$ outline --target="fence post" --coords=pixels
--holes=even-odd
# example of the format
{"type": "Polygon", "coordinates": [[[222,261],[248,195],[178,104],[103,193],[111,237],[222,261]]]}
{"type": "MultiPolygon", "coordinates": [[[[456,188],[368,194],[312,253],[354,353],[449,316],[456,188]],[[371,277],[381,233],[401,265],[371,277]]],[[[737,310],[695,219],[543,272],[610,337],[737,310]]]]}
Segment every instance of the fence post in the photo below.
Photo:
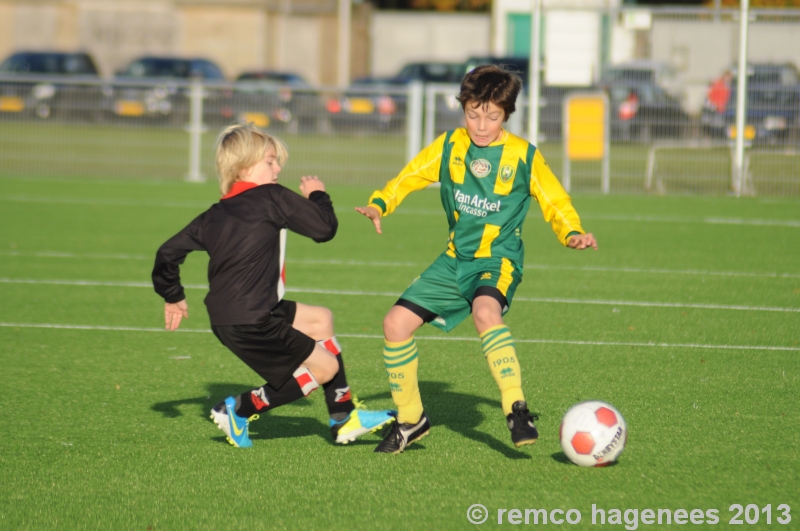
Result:
{"type": "Polygon", "coordinates": [[[407,129],[407,162],[413,159],[422,149],[422,134],[423,116],[424,108],[423,104],[424,94],[424,87],[422,83],[418,81],[414,81],[408,85],[407,129]]]}
{"type": "Polygon", "coordinates": [[[732,184],[734,192],[737,197],[741,196],[742,191],[744,164],[744,151],[746,116],[747,61],[747,47],[749,16],[749,0],[741,0],[740,19],[739,51],[737,87],[736,118],[735,161],[735,178],[732,184]]]}
{"type": "Polygon", "coordinates": [[[435,123],[437,99],[437,93],[435,85],[428,84],[425,89],[425,107],[424,130],[424,137],[423,137],[425,145],[428,145],[433,142],[435,131],[435,123]]]}
{"type": "Polygon", "coordinates": [[[204,182],[205,178],[201,172],[201,136],[204,130],[202,120],[202,109],[203,87],[199,79],[192,82],[190,90],[189,122],[187,130],[190,136],[189,153],[189,171],[185,180],[192,182],[204,182]]]}
{"type": "Polygon", "coordinates": [[[539,116],[539,107],[540,85],[539,79],[540,61],[540,40],[541,18],[541,0],[534,0],[532,5],[533,9],[531,20],[531,52],[529,65],[528,96],[529,109],[528,132],[529,142],[536,146],[538,142],[539,116]]]}

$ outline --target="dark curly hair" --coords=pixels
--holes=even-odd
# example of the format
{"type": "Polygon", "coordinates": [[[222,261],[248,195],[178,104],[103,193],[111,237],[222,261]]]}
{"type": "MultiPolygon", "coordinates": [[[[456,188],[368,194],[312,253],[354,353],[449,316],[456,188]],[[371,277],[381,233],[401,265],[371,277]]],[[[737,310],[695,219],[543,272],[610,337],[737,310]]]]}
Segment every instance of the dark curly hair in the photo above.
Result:
{"type": "Polygon", "coordinates": [[[461,82],[460,93],[457,99],[461,103],[462,109],[466,110],[468,104],[474,107],[484,106],[491,102],[504,110],[504,122],[516,110],[515,103],[522,87],[522,81],[517,73],[506,69],[501,65],[483,65],[477,67],[468,73],[461,82]]]}

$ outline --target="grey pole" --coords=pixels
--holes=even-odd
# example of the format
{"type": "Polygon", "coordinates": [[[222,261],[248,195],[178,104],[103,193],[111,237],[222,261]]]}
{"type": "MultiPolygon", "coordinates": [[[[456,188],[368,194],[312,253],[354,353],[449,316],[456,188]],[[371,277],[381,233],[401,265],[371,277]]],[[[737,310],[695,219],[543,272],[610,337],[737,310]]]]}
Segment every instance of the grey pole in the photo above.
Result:
{"type": "Polygon", "coordinates": [[[350,63],[351,41],[351,0],[338,0],[338,49],[337,72],[337,83],[339,87],[344,88],[348,86],[350,82],[350,63]]]}
{"type": "Polygon", "coordinates": [[[188,131],[190,135],[189,154],[189,170],[185,180],[192,182],[203,182],[205,179],[201,171],[201,136],[203,132],[202,113],[203,85],[196,79],[191,85],[190,94],[190,109],[188,131]]]}
{"type": "Polygon", "coordinates": [[[419,152],[422,148],[422,136],[424,105],[425,90],[422,82],[418,81],[413,81],[408,86],[407,127],[407,157],[406,162],[412,160],[419,152]]]}
{"type": "Polygon", "coordinates": [[[740,19],[739,59],[737,85],[735,159],[735,181],[733,185],[734,192],[737,197],[741,195],[744,182],[744,150],[746,118],[747,60],[747,48],[749,16],[749,0],[741,0],[740,19]]]}
{"type": "Polygon", "coordinates": [[[533,0],[532,4],[531,25],[531,53],[529,63],[528,104],[529,108],[528,133],[529,141],[535,145],[538,141],[539,117],[539,106],[540,84],[539,80],[540,60],[540,39],[541,17],[541,0],[533,0]]]}

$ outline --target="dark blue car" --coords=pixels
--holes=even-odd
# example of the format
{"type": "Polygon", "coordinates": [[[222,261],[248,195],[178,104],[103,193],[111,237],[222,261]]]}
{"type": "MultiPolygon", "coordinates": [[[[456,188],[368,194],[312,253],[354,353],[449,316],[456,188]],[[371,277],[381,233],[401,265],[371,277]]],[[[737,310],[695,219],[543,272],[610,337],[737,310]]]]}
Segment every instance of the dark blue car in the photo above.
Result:
{"type": "Polygon", "coordinates": [[[0,117],[11,118],[19,117],[45,120],[54,118],[65,120],[91,118],[99,97],[99,75],[94,61],[88,54],[81,52],[72,53],[54,52],[17,52],[0,63],[0,117]]]}
{"type": "MultiPolygon", "coordinates": [[[[796,67],[790,63],[782,64],[749,64],[747,70],[746,123],[744,134],[746,140],[758,143],[784,144],[797,142],[800,125],[800,75],[796,67]]],[[[701,123],[705,132],[712,136],[734,140],[738,134],[735,128],[738,74],[737,69],[731,69],[723,74],[710,85],[701,117],[701,123]]]]}

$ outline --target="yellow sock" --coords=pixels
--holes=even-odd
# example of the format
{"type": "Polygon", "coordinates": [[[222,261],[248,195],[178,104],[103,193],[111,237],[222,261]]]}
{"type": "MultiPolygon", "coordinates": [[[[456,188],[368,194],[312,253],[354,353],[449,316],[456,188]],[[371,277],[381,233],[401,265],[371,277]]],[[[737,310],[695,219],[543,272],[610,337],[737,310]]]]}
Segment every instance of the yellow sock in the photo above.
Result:
{"type": "Polygon", "coordinates": [[[385,341],[384,354],[384,362],[389,380],[392,397],[398,409],[398,422],[416,424],[422,416],[423,408],[419,390],[417,373],[418,369],[417,347],[413,337],[406,341],[397,343],[385,341]]]}
{"type": "Polygon", "coordinates": [[[505,415],[511,414],[512,403],[525,399],[521,387],[521,370],[517,358],[513,339],[506,325],[498,325],[483,332],[480,336],[484,352],[492,374],[501,392],[502,408],[505,415]]]}

